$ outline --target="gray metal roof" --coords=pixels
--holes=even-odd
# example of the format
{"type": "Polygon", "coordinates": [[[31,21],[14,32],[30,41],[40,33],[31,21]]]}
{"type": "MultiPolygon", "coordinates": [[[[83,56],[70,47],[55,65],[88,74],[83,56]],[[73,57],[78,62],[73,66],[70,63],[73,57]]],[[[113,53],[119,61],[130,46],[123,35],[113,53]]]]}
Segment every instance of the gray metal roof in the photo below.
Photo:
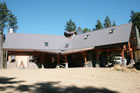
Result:
{"type": "Polygon", "coordinates": [[[29,34],[13,33],[9,33],[6,37],[6,39],[3,46],[4,49],[21,49],[36,50],[59,50],[61,46],[61,44],[62,46],[65,41],[66,43],[66,40],[68,39],[63,36],[53,35],[33,34],[29,34]],[[45,42],[48,42],[48,46],[45,46],[45,42]]]}
{"type": "Polygon", "coordinates": [[[128,24],[126,24],[118,26],[107,28],[102,29],[90,32],[89,32],[75,36],[72,40],[71,43],[72,47],[71,45],[71,49],[83,48],[92,47],[107,45],[120,43],[124,43],[129,41],[129,39],[132,27],[132,23],[128,24]],[[114,30],[112,33],[109,31],[114,30]]]}
{"type": "Polygon", "coordinates": [[[131,31],[132,27],[132,23],[128,23],[130,24],[126,24],[118,26],[107,28],[102,29],[90,32],[89,32],[82,34],[73,36],[75,37],[69,38],[64,37],[66,36],[53,35],[29,34],[14,33],[8,34],[4,43],[3,48],[3,49],[8,50],[17,50],[34,51],[46,52],[55,53],[65,53],[69,52],[71,53],[76,51],[77,52],[86,49],[92,49],[97,46],[109,45],[111,44],[124,43],[129,41],[131,31]],[[45,42],[48,42],[48,46],[45,46],[45,42]],[[113,28],[113,32],[111,32],[112,30],[113,28]]]}

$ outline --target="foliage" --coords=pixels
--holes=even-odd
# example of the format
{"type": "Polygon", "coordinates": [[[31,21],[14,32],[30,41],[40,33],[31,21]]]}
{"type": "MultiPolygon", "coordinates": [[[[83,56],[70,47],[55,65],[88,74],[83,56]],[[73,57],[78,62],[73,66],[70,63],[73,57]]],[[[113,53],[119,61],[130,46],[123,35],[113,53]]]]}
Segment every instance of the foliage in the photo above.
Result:
{"type": "Polygon", "coordinates": [[[5,2],[4,3],[0,3],[0,30],[1,32],[0,33],[3,33],[3,30],[6,25],[6,24],[8,20],[8,13],[9,11],[5,2]]]}
{"type": "Polygon", "coordinates": [[[14,30],[14,32],[17,28],[17,19],[16,18],[8,8],[5,2],[4,3],[0,3],[0,30],[1,32],[0,33],[3,33],[5,27],[13,28],[14,30]]]}
{"type": "Polygon", "coordinates": [[[92,31],[104,28],[107,28],[112,26],[116,26],[116,24],[114,20],[112,25],[111,26],[111,22],[109,17],[107,15],[104,21],[104,27],[102,24],[100,20],[98,18],[97,23],[95,26],[96,27],[92,29],[94,30],[92,31]]]}
{"type": "Polygon", "coordinates": [[[111,26],[116,26],[115,20],[114,22],[113,20],[113,25],[111,26]]]}
{"type": "Polygon", "coordinates": [[[131,20],[130,18],[129,22],[132,22],[134,26],[137,26],[140,32],[140,12],[137,12],[131,11],[131,17],[130,15],[131,20]]]}
{"type": "Polygon", "coordinates": [[[2,48],[3,42],[5,39],[5,37],[3,33],[4,33],[4,30],[7,26],[9,28],[13,28],[14,32],[17,28],[17,19],[16,18],[8,8],[5,2],[4,3],[0,3],[0,68],[3,68],[3,64],[7,63],[5,61],[6,61],[4,57],[6,56],[2,54],[6,54],[5,53],[2,49],[1,46],[2,48]],[[4,61],[5,63],[2,62],[4,61]]]}
{"type": "Polygon", "coordinates": [[[82,28],[80,27],[78,27],[77,32],[79,34],[83,33],[82,32],[82,28]]]}
{"type": "Polygon", "coordinates": [[[95,25],[96,29],[95,27],[96,30],[101,29],[103,28],[102,24],[100,20],[97,20],[97,24],[95,25]]]}
{"type": "Polygon", "coordinates": [[[72,20],[71,18],[66,24],[65,29],[66,31],[71,32],[75,31],[76,29],[76,25],[72,20]]]}
{"type": "Polygon", "coordinates": [[[18,28],[16,24],[17,24],[17,20],[16,16],[15,16],[10,12],[8,21],[9,25],[8,23],[9,28],[13,28],[14,33],[15,32],[17,28],[18,28]]]}
{"type": "Polygon", "coordinates": [[[111,27],[111,22],[109,17],[107,15],[104,21],[104,27],[106,28],[111,27]]]}
{"type": "Polygon", "coordinates": [[[83,33],[90,32],[91,32],[91,30],[87,28],[84,28],[83,31],[83,33]]]}

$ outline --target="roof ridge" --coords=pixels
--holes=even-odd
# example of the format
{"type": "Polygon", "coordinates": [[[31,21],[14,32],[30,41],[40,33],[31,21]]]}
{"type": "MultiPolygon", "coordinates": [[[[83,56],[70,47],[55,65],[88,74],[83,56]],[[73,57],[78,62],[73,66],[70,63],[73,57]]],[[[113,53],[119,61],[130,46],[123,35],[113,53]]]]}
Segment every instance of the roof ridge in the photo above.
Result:
{"type": "Polygon", "coordinates": [[[90,32],[88,32],[76,35],[77,36],[84,35],[85,34],[86,35],[88,33],[92,33],[96,31],[108,29],[114,28],[126,25],[132,24],[132,22],[130,22],[130,23],[118,25],[117,26],[113,26],[106,28],[102,28],[97,30],[93,30],[90,32]]]}

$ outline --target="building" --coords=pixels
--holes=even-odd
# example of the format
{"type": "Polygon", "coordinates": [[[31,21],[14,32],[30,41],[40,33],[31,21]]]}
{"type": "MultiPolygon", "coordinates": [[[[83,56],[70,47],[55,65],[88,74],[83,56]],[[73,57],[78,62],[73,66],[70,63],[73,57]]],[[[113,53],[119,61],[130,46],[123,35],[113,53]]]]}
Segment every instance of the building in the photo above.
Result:
{"type": "MultiPolygon", "coordinates": [[[[78,35],[71,35],[73,34],[67,35],[70,33],[65,33],[68,37],[56,35],[32,34],[11,33],[8,34],[5,41],[3,46],[3,50],[6,50],[8,56],[28,56],[27,60],[31,56],[35,58],[36,60],[35,64],[36,63],[39,68],[45,67],[46,68],[51,68],[60,67],[60,66],[68,68],[69,67],[74,67],[91,66],[95,66],[100,65],[98,66],[104,67],[107,65],[109,57],[110,56],[114,54],[118,54],[122,56],[123,58],[126,56],[130,57],[131,61],[133,61],[135,57],[134,56],[135,53],[137,60],[140,58],[139,56],[136,56],[140,53],[138,52],[139,46],[139,31],[135,30],[135,27],[132,26],[132,23],[128,23],[130,24],[127,24],[111,27],[98,30],[78,35]]],[[[20,60],[18,67],[23,66],[25,65],[23,61],[24,60],[20,60]]],[[[28,62],[24,62],[27,63],[26,69],[27,67],[28,69],[28,62]]]]}

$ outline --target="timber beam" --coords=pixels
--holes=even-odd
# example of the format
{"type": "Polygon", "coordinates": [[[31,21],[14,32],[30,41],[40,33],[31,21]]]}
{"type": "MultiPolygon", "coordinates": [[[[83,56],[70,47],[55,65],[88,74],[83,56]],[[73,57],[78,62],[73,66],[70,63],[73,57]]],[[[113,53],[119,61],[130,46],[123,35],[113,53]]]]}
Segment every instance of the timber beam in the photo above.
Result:
{"type": "Polygon", "coordinates": [[[65,59],[65,68],[68,68],[68,64],[67,55],[64,55],[65,59]]]}
{"type": "Polygon", "coordinates": [[[86,56],[86,52],[82,52],[82,54],[84,58],[84,67],[88,67],[87,57],[86,56]]]}
{"type": "Polygon", "coordinates": [[[57,64],[56,68],[60,68],[59,63],[59,55],[57,53],[57,64]]]}

